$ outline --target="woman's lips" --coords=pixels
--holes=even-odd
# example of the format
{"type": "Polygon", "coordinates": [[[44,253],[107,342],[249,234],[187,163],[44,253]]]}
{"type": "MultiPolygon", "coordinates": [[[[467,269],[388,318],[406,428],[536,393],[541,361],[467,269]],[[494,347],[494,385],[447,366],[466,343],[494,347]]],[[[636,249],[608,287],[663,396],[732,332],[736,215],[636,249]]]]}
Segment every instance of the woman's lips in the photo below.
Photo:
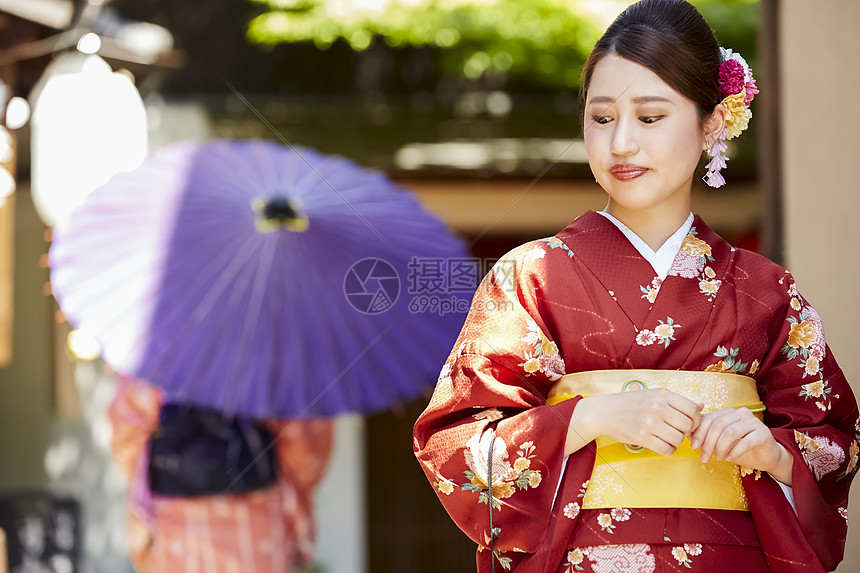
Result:
{"type": "Polygon", "coordinates": [[[649,169],[640,166],[628,165],[617,165],[610,168],[610,173],[617,179],[621,181],[628,181],[636,178],[646,173],[649,169]]]}

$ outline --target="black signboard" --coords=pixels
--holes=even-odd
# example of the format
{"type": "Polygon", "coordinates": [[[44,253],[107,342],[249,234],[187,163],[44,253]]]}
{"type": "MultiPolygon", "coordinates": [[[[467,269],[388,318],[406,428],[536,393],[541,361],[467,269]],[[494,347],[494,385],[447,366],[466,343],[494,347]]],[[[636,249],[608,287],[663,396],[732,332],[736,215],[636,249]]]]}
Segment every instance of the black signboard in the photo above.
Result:
{"type": "Polygon", "coordinates": [[[9,573],[79,573],[80,539],[81,535],[80,504],[72,497],[36,492],[0,494],[0,526],[6,533],[9,573]]]}

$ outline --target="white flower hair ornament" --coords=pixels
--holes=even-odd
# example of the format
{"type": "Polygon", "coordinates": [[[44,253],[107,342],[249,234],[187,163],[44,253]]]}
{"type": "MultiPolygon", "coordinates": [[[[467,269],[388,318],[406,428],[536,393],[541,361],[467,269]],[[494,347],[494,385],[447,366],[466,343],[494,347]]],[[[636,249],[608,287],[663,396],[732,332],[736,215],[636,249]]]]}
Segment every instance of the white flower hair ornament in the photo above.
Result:
{"type": "Polygon", "coordinates": [[[751,70],[743,57],[730,49],[720,48],[722,62],[719,69],[718,81],[721,94],[724,98],[721,102],[726,110],[726,125],[724,130],[713,144],[708,146],[708,154],[712,159],[706,166],[707,172],[702,178],[709,186],[717,188],[725,184],[725,180],[720,172],[726,165],[727,158],[725,154],[727,147],[725,141],[738,136],[748,127],[749,120],[752,116],[749,106],[755,95],[759,93],[751,70]]]}

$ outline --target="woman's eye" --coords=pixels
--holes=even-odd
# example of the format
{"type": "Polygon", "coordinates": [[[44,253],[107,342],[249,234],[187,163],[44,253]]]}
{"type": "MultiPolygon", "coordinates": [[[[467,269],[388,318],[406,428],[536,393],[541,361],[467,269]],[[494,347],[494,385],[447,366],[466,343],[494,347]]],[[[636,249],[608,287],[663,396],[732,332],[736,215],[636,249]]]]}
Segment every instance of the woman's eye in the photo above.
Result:
{"type": "Polygon", "coordinates": [[[659,120],[665,116],[642,116],[644,117],[640,117],[640,119],[643,123],[647,124],[651,124],[659,120]]]}
{"type": "Polygon", "coordinates": [[[602,125],[608,123],[610,119],[608,117],[604,116],[592,116],[592,120],[597,123],[602,125]]]}

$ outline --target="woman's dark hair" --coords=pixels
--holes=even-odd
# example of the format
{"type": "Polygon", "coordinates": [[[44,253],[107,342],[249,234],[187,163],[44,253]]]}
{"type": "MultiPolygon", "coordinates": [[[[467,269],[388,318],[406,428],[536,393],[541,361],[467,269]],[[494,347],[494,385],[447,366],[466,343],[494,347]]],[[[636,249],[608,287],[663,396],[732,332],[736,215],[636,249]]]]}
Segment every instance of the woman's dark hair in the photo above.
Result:
{"type": "Polygon", "coordinates": [[[673,89],[697,105],[700,126],[721,100],[718,82],[718,75],[721,59],[718,43],[711,28],[695,7],[684,0],[642,0],[629,7],[616,18],[596,44],[584,65],[581,78],[579,97],[584,105],[595,66],[605,56],[614,54],[641,65],[651,70],[673,89]]]}

